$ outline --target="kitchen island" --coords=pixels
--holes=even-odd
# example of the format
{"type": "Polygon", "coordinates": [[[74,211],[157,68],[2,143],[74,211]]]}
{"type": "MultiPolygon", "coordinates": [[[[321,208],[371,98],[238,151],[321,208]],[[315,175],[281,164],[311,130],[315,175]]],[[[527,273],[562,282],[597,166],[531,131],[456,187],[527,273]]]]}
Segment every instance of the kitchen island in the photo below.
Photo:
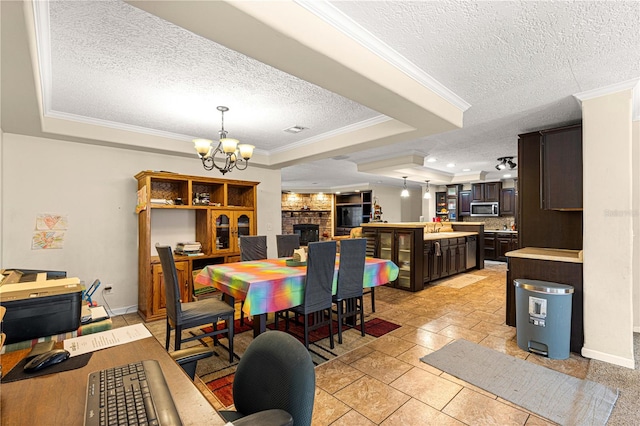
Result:
{"type": "Polygon", "coordinates": [[[570,351],[580,353],[584,342],[583,324],[583,269],[582,250],[557,249],[533,247],[527,247],[506,253],[508,267],[506,285],[506,324],[516,327],[516,312],[514,279],[525,279],[538,280],[571,285],[574,289],[572,301],[570,351]]]}
{"type": "Polygon", "coordinates": [[[410,222],[406,223],[370,223],[362,224],[362,236],[368,240],[368,255],[390,260],[397,264],[400,269],[399,277],[389,285],[401,289],[412,291],[421,291],[426,283],[472,269],[480,269],[484,267],[483,233],[484,223],[478,222],[447,222],[443,223],[423,222],[410,222]]]}

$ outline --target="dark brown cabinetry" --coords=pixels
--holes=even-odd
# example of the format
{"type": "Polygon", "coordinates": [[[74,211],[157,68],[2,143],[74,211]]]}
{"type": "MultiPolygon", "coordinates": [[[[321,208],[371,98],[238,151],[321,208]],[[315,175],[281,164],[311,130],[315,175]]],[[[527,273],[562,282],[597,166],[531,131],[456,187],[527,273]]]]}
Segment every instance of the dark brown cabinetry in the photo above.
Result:
{"type": "Polygon", "coordinates": [[[447,203],[447,192],[436,192],[436,196],[435,200],[436,204],[436,211],[435,215],[442,220],[446,220],[448,216],[447,203]]]}
{"type": "Polygon", "coordinates": [[[582,178],[582,129],[579,125],[553,130],[543,131],[541,139],[542,201],[542,208],[550,210],[582,210],[583,185],[582,178]]]}
{"type": "Polygon", "coordinates": [[[462,188],[462,185],[447,185],[447,209],[449,213],[448,217],[450,221],[456,221],[459,216],[458,209],[459,193],[462,188]]]}
{"type": "Polygon", "coordinates": [[[372,191],[362,191],[360,192],[347,193],[335,195],[335,224],[334,235],[349,235],[351,229],[358,227],[363,223],[369,223],[372,215],[372,191]]]}
{"type": "Polygon", "coordinates": [[[472,184],[471,195],[472,201],[477,202],[500,202],[500,192],[502,188],[502,182],[490,182],[486,183],[472,184]]]}
{"type": "Polygon", "coordinates": [[[378,256],[376,257],[393,261],[399,268],[399,274],[397,279],[388,285],[398,288],[411,291],[418,291],[423,289],[423,282],[422,278],[423,272],[423,251],[421,250],[424,228],[420,227],[416,228],[401,228],[397,229],[387,228],[381,228],[377,230],[378,250],[378,256]]]}
{"type": "Polygon", "coordinates": [[[500,216],[516,216],[516,188],[504,188],[501,190],[500,203],[500,216]]]}
{"type": "MultiPolygon", "coordinates": [[[[582,211],[564,211],[544,209],[541,205],[543,176],[541,172],[541,145],[544,133],[552,131],[540,131],[519,135],[518,150],[518,195],[517,222],[521,247],[540,247],[582,250],[582,211]]],[[[578,177],[569,177],[567,172],[563,172],[564,179],[567,183],[583,177],[581,171],[578,177]]],[[[576,133],[579,126],[573,126],[563,129],[571,129],[576,133]]],[[[555,184],[561,186],[566,185],[563,180],[555,184]]]]}
{"type": "Polygon", "coordinates": [[[510,251],[518,249],[518,234],[509,232],[497,232],[485,231],[484,238],[484,248],[485,260],[506,261],[506,253],[510,251]]]}
{"type": "Polygon", "coordinates": [[[459,192],[459,203],[458,207],[459,213],[458,211],[460,217],[466,216],[470,216],[470,210],[471,212],[470,204],[472,200],[472,195],[470,190],[464,190],[459,192]]]}
{"type": "Polygon", "coordinates": [[[571,325],[570,350],[576,353],[580,353],[584,342],[583,321],[583,263],[578,263],[509,257],[508,262],[506,290],[507,297],[506,304],[506,324],[515,327],[516,323],[515,288],[513,283],[514,279],[533,279],[571,285],[574,289],[572,300],[571,325]]]}

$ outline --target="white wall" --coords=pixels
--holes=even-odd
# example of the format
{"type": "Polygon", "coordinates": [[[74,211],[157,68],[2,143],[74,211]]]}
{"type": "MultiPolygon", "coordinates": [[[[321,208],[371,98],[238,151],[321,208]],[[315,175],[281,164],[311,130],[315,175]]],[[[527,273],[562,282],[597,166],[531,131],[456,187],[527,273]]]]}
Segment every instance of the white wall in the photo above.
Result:
{"type": "Polygon", "coordinates": [[[632,122],[632,185],[633,201],[632,205],[633,235],[633,253],[632,257],[633,283],[633,292],[634,332],[640,332],[640,119],[632,122]]]}
{"type": "Polygon", "coordinates": [[[372,185],[373,197],[377,198],[383,213],[382,220],[390,223],[405,222],[410,221],[414,222],[418,221],[419,217],[422,213],[421,190],[409,190],[411,196],[403,199],[400,195],[402,189],[398,187],[393,187],[378,185],[372,185]]]}
{"type": "MultiPolygon", "coordinates": [[[[66,270],[69,276],[77,277],[89,284],[96,278],[115,289],[107,298],[108,305],[119,313],[126,307],[132,313],[137,305],[137,216],[135,212],[137,182],[133,176],[143,170],[164,170],[185,174],[209,177],[221,177],[220,172],[206,172],[197,158],[184,158],[11,134],[5,134],[2,142],[3,152],[0,164],[2,171],[2,258],[0,262],[4,267],[66,270]],[[37,213],[52,213],[68,215],[68,224],[63,249],[31,250],[31,242],[37,213]]],[[[261,169],[250,166],[246,171],[232,171],[226,178],[258,181],[258,233],[267,235],[271,242],[269,255],[275,256],[275,235],[280,232],[281,211],[280,202],[281,176],[279,171],[261,169]]],[[[180,212],[174,217],[153,211],[153,221],[171,226],[167,231],[154,230],[152,243],[159,242],[174,245],[180,239],[193,239],[192,222],[189,212],[180,212]]]]}
{"type": "Polygon", "coordinates": [[[582,100],[583,120],[583,171],[585,192],[583,196],[584,300],[584,329],[585,339],[582,355],[634,369],[633,338],[633,297],[632,276],[633,222],[632,205],[633,201],[632,182],[632,113],[631,90],[624,90],[613,94],[582,100]]]}

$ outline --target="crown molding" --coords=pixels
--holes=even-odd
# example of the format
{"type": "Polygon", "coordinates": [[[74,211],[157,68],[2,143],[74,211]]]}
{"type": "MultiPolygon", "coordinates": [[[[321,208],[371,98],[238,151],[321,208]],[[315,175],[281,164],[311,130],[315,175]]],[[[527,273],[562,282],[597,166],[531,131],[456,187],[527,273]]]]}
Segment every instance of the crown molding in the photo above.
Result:
{"type": "Polygon", "coordinates": [[[434,92],[462,111],[466,111],[471,105],[414,64],[346,15],[326,0],[307,1],[303,0],[294,0],[296,4],[306,9],[385,60],[422,85],[434,92]]]}
{"type": "Polygon", "coordinates": [[[632,89],[632,120],[636,121],[640,119],[640,78],[635,78],[599,88],[579,93],[573,95],[581,105],[583,101],[607,95],[625,90],[632,89]]]}

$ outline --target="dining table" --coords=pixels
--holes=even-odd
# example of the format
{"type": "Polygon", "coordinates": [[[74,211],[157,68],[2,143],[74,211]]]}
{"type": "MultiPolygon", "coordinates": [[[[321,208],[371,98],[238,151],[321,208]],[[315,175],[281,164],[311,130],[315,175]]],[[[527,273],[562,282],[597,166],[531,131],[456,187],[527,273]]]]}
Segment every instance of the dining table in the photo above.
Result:
{"type": "MultiPolygon", "coordinates": [[[[254,337],[266,330],[266,317],[268,313],[273,313],[291,308],[302,304],[304,300],[304,290],[306,278],[306,265],[290,266],[286,263],[292,264],[291,258],[274,258],[252,261],[246,261],[205,266],[195,277],[195,282],[202,285],[216,288],[229,298],[228,302],[233,305],[236,299],[244,301],[242,313],[253,316],[254,337]]],[[[398,266],[390,260],[366,257],[363,281],[363,288],[370,288],[390,283],[397,278],[399,271],[398,266]]],[[[339,265],[339,254],[336,258],[332,293],[336,294],[339,265]]]]}

